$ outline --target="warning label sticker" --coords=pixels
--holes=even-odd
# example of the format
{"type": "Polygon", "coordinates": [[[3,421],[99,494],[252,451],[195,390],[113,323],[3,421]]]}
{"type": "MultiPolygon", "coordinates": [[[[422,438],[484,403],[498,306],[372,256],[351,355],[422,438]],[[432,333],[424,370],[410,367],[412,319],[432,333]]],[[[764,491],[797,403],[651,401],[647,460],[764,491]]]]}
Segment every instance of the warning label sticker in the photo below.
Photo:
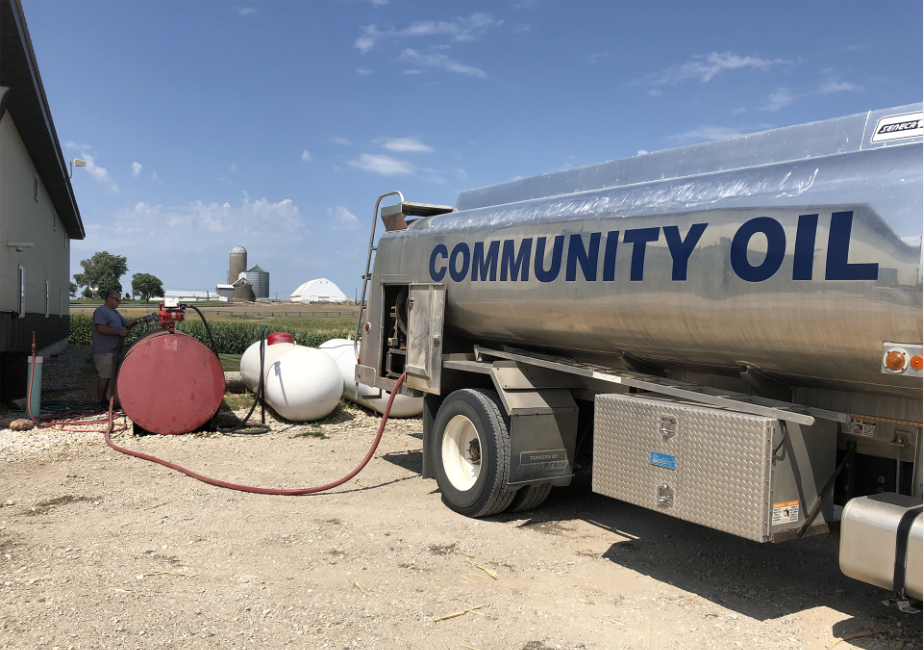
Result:
{"type": "Polygon", "coordinates": [[[850,422],[846,423],[841,423],[841,432],[845,434],[853,435],[871,438],[875,437],[876,421],[851,417],[850,422]]]}
{"type": "Polygon", "coordinates": [[[799,518],[799,500],[777,503],[773,504],[772,520],[771,525],[777,525],[797,522],[799,518]]]}

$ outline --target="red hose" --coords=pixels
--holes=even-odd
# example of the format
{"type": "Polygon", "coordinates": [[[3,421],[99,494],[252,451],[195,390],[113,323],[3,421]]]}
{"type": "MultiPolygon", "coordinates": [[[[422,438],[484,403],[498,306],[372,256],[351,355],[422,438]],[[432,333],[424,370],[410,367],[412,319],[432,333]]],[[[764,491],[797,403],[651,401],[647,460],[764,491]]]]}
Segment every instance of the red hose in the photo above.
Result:
{"type": "Polygon", "coordinates": [[[110,434],[113,428],[113,410],[114,396],[110,398],[108,426],[105,432],[105,438],[107,445],[119,452],[153,462],[175,470],[208,484],[239,491],[260,494],[296,496],[316,493],[328,490],[338,486],[348,481],[358,474],[370,461],[379,444],[384,432],[394,398],[406,377],[404,372],[396,382],[383,414],[377,434],[368,453],[361,463],[351,472],[346,476],[331,483],[315,487],[295,489],[281,489],[263,488],[240,485],[222,481],[201,475],[178,465],[143,453],[137,452],[115,445],[110,438],[110,434]]]}

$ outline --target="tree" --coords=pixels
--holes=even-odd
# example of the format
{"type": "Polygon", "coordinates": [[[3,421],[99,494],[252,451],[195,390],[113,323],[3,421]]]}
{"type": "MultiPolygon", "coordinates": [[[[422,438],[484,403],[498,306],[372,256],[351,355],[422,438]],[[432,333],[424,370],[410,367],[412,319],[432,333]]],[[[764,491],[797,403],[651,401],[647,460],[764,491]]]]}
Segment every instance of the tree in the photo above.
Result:
{"type": "Polygon", "coordinates": [[[95,253],[91,258],[80,262],[85,272],[74,275],[74,280],[79,287],[85,287],[97,291],[100,297],[105,297],[105,291],[117,290],[121,293],[120,277],[128,272],[126,257],[114,255],[105,251],[95,253]]]}
{"type": "Polygon", "coordinates": [[[162,281],[153,275],[145,273],[137,273],[132,276],[132,293],[140,295],[141,301],[147,301],[154,296],[163,296],[164,292],[162,281]]]}
{"type": "Polygon", "coordinates": [[[102,276],[99,281],[96,288],[98,295],[104,301],[110,292],[117,291],[121,296],[122,290],[122,286],[120,282],[110,276],[102,276]]]}
{"type": "Polygon", "coordinates": [[[72,298],[76,298],[78,294],[78,289],[79,289],[78,285],[73,282],[69,282],[69,294],[72,298]]]}

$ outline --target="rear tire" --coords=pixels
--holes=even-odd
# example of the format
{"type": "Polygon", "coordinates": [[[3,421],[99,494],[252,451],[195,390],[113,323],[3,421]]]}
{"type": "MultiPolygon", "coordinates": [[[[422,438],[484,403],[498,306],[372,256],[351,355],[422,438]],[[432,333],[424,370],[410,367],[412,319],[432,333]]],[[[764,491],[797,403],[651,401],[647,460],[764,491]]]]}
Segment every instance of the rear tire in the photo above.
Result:
{"type": "Polygon", "coordinates": [[[531,485],[525,486],[519,489],[513,499],[507,511],[512,513],[517,512],[528,511],[541,505],[549,495],[553,486],[549,483],[545,483],[538,485],[531,485]]]}
{"type": "Polygon", "coordinates": [[[450,509],[469,517],[481,517],[499,513],[508,508],[516,493],[506,488],[509,464],[510,444],[508,427],[496,393],[487,390],[463,389],[452,393],[442,404],[434,421],[433,450],[433,465],[443,501],[450,509]]]}

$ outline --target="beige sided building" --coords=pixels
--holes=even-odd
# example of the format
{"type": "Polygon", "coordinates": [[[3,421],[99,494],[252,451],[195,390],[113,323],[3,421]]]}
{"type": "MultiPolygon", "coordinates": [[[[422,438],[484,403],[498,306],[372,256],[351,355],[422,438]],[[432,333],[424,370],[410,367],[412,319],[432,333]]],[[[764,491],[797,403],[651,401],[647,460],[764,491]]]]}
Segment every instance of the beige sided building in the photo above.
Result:
{"type": "Polygon", "coordinates": [[[68,163],[62,153],[43,86],[20,0],[0,0],[0,354],[30,350],[33,330],[39,349],[48,355],[66,348],[69,327],[70,240],[85,238],[85,232],[68,175],[68,163]]]}

